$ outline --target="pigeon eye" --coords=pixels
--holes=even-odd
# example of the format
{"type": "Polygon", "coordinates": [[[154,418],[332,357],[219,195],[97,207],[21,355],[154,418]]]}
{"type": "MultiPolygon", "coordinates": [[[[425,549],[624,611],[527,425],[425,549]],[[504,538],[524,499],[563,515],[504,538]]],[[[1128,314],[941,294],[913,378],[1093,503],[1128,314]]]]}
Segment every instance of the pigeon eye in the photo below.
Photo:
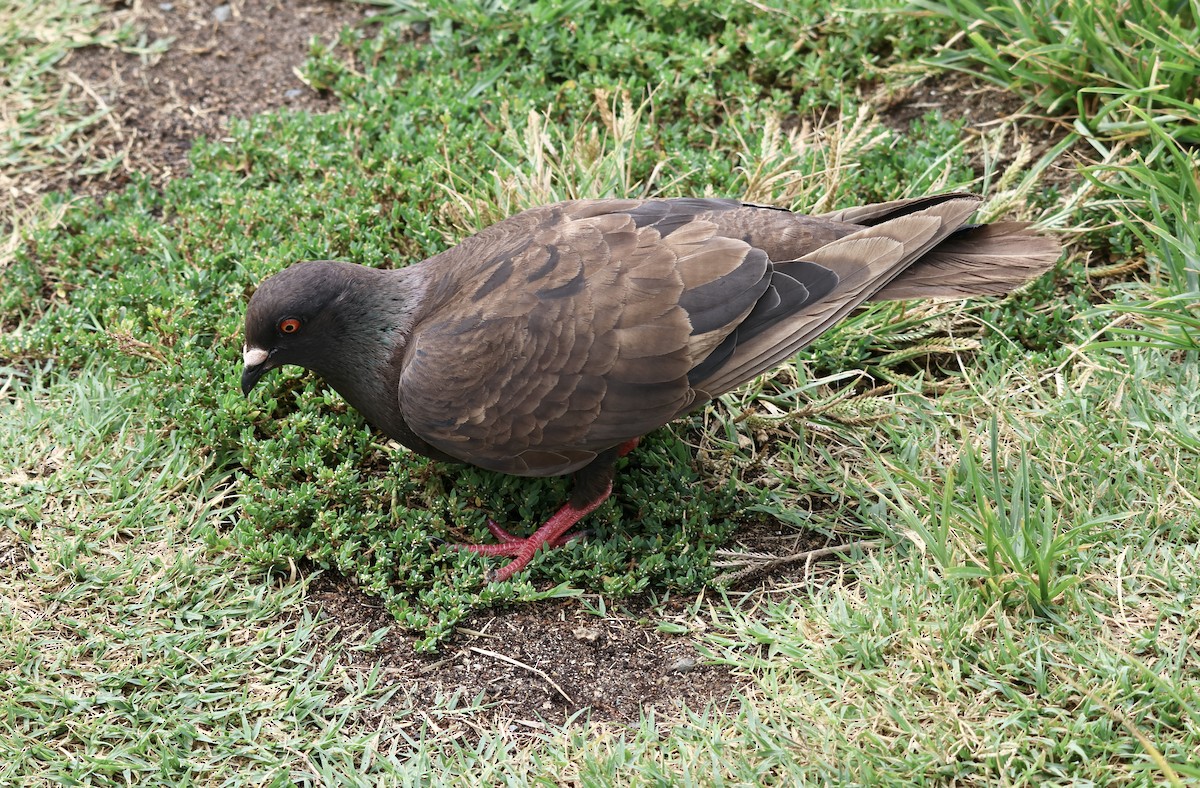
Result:
{"type": "Polygon", "coordinates": [[[299,331],[302,325],[300,320],[296,318],[284,318],[278,325],[279,331],[284,334],[293,334],[299,331]]]}

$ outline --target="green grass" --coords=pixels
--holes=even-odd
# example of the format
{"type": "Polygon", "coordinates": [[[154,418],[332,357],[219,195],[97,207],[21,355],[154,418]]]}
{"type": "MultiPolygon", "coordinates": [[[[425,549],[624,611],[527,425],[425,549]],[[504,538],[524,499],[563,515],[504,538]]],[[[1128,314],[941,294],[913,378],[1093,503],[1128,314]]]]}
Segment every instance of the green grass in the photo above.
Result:
{"type": "MultiPolygon", "coordinates": [[[[355,784],[667,784],[1173,782],[1200,779],[1199,597],[1200,367],[1197,363],[1198,232],[1195,8],[1122,7],[1124,25],[1097,24],[1094,6],[940,3],[914,15],[876,3],[854,12],[833,5],[542,2],[386,4],[378,25],[314,48],[304,78],[341,98],[336,113],[264,115],[234,126],[230,141],[197,143],[192,175],[157,188],[143,180],[96,203],[56,196],[12,238],[0,306],[0,783],[355,784]],[[383,442],[322,383],[295,371],[273,376],[247,401],[237,392],[241,311],[255,283],[298,257],[334,257],[396,267],[437,252],[481,226],[536,202],[579,196],[728,194],[815,210],[954,187],[986,191],[985,212],[1048,219],[1074,243],[1060,272],[999,303],[880,305],[860,312],[803,356],[650,439],[619,470],[617,495],[591,518],[592,539],[542,557],[514,583],[481,587],[484,559],[438,548],[430,539],[482,538],[484,517],[529,524],[547,516],[567,492],[564,480],[518,480],[424,460],[383,442]],[[551,597],[697,596],[686,615],[654,610],[664,631],[691,637],[743,681],[738,696],[626,728],[596,721],[523,738],[459,697],[416,710],[379,673],[344,666],[344,642],[314,622],[291,570],[300,558],[350,574],[432,649],[473,609],[551,597]],[[958,122],[933,112],[899,133],[877,123],[864,97],[948,41],[923,67],[968,68],[1030,100],[1057,125],[1021,127],[1021,135],[1071,134],[1051,151],[1081,141],[1095,155],[1074,180],[1045,185],[1049,160],[1022,151],[1000,172],[958,122]],[[883,543],[751,591],[714,590],[715,554],[739,523],[778,523],[840,542],[883,543]],[[480,720],[477,741],[460,742],[429,722],[464,717],[480,720]],[[404,23],[431,19],[431,44],[401,44],[404,23]]],[[[6,49],[9,64],[53,89],[55,56],[79,24],[94,32],[95,7],[60,3],[46,19],[56,45],[6,49]]],[[[63,123],[65,110],[45,104],[23,116],[25,141],[6,148],[22,168],[58,154],[31,130],[63,123]]]]}
{"type": "Polygon", "coordinates": [[[1175,0],[1169,3],[1066,0],[1041,0],[1031,3],[916,0],[916,6],[953,19],[960,25],[967,45],[949,48],[933,60],[940,65],[977,75],[1029,99],[1054,116],[1075,111],[1091,133],[1103,135],[1145,133],[1148,127],[1124,112],[1112,112],[1114,100],[1130,109],[1139,107],[1180,134],[1182,139],[1197,140],[1195,107],[1188,104],[1196,95],[1195,64],[1200,57],[1200,5],[1194,0],[1175,0]],[[1181,110],[1192,117],[1188,123],[1175,125],[1172,115],[1181,110]]]}

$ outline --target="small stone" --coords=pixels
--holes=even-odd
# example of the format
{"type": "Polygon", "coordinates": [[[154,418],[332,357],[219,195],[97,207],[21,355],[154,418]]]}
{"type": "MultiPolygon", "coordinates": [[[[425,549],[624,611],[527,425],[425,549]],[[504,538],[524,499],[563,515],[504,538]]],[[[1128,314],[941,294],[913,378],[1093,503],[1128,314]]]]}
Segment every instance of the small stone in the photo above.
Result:
{"type": "Polygon", "coordinates": [[[576,639],[590,643],[596,643],[602,634],[600,629],[596,627],[579,626],[573,630],[573,634],[576,639]]]}
{"type": "Polygon", "coordinates": [[[303,90],[298,88],[292,88],[285,91],[285,99],[291,100],[299,97],[303,92],[303,90]]]}
{"type": "Polygon", "coordinates": [[[166,12],[171,12],[174,8],[174,4],[169,2],[164,2],[159,4],[160,10],[166,12]]]}
{"type": "Polygon", "coordinates": [[[216,22],[220,23],[224,23],[230,20],[232,14],[232,10],[230,5],[227,4],[216,7],[213,11],[213,17],[216,22]]]}
{"type": "Polygon", "coordinates": [[[684,673],[693,670],[697,664],[695,659],[688,657],[683,657],[676,660],[669,665],[667,669],[667,673],[684,673]]]}

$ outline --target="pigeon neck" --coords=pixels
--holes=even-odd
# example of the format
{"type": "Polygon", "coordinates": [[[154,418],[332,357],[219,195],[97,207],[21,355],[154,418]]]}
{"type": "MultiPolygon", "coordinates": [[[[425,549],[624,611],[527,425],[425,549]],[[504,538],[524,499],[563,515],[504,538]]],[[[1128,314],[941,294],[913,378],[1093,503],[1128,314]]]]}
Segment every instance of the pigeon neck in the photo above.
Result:
{"type": "Polygon", "coordinates": [[[397,361],[402,358],[425,295],[425,281],[411,269],[383,271],[362,268],[363,276],[348,287],[340,298],[339,311],[342,318],[337,340],[316,371],[377,429],[406,444],[411,434],[400,415],[398,403],[398,386],[401,366],[397,361]]]}

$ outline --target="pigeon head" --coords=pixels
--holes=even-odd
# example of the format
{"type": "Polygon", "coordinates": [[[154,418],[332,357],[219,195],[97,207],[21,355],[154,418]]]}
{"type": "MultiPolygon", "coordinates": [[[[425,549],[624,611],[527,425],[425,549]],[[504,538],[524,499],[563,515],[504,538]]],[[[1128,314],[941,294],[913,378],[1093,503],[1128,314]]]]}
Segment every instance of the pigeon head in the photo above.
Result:
{"type": "Polygon", "coordinates": [[[252,295],[246,314],[243,360],[242,389],[247,396],[265,373],[283,365],[292,364],[323,373],[338,369],[346,360],[341,355],[344,350],[348,323],[358,318],[357,298],[363,291],[363,281],[380,272],[362,266],[332,261],[307,261],[297,263],[265,280],[252,295]]]}

